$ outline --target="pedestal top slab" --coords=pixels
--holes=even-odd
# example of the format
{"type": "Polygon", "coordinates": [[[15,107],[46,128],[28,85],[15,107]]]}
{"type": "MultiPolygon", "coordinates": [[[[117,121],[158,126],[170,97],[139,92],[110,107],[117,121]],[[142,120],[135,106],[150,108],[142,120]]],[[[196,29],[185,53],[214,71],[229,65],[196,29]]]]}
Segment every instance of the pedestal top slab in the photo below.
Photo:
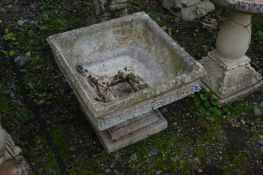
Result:
{"type": "Polygon", "coordinates": [[[263,14],[263,0],[210,0],[213,2],[223,7],[232,9],[238,11],[247,13],[252,14],[263,14]]]}

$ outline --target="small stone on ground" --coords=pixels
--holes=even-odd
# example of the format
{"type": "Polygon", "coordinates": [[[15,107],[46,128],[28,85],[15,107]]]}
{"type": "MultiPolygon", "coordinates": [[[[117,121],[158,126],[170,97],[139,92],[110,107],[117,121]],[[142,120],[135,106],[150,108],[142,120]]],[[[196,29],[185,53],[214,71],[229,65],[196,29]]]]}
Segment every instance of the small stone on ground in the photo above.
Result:
{"type": "Polygon", "coordinates": [[[131,155],[131,159],[132,161],[136,161],[138,158],[136,153],[135,153],[131,155]]]}
{"type": "Polygon", "coordinates": [[[158,151],[155,149],[151,149],[149,152],[150,157],[151,156],[154,156],[158,154],[158,151]]]}
{"type": "Polygon", "coordinates": [[[257,106],[254,106],[253,111],[254,111],[254,115],[257,116],[263,115],[262,114],[262,110],[259,106],[255,105],[257,106]]]}
{"type": "Polygon", "coordinates": [[[263,109],[263,100],[259,105],[260,108],[263,109]]]}
{"type": "Polygon", "coordinates": [[[259,141],[258,141],[261,146],[263,146],[263,135],[260,135],[259,137],[259,141]]]}
{"type": "Polygon", "coordinates": [[[32,53],[28,52],[26,54],[18,56],[15,60],[15,61],[19,66],[23,66],[31,60],[31,54],[32,53]]]}
{"type": "Polygon", "coordinates": [[[21,26],[26,22],[23,20],[19,20],[18,23],[19,26],[21,26]]]}

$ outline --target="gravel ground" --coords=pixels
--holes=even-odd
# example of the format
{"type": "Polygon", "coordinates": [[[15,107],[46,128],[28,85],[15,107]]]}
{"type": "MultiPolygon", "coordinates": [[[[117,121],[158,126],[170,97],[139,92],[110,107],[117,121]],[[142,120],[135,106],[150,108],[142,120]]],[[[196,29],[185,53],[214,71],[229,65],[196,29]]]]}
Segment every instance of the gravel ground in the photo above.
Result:
{"type": "MultiPolygon", "coordinates": [[[[169,122],[168,129],[154,136],[112,154],[107,154],[103,149],[90,125],[82,113],[78,102],[54,61],[51,51],[45,40],[49,35],[100,22],[101,18],[94,13],[94,6],[91,0],[82,1],[64,0],[46,0],[34,1],[0,0],[0,21],[9,32],[14,34],[15,40],[10,43],[14,52],[14,57],[23,56],[30,60],[24,65],[20,67],[24,81],[23,85],[33,102],[39,107],[41,116],[47,121],[47,125],[59,152],[70,174],[205,174],[263,174],[263,149],[262,145],[263,123],[262,109],[259,104],[263,101],[263,94],[262,90],[236,102],[220,107],[211,108],[207,103],[197,106],[194,99],[205,96],[203,92],[192,97],[189,97],[160,109],[169,122]],[[204,113],[200,112],[201,107],[206,107],[206,112],[210,112],[213,120],[209,120],[204,113]],[[217,116],[214,111],[223,111],[217,116]]],[[[52,152],[37,122],[29,109],[24,103],[21,96],[21,92],[11,68],[8,58],[3,57],[3,38],[0,38],[0,96],[0,109],[3,125],[12,135],[17,143],[23,150],[23,154],[30,164],[36,174],[60,174],[52,152]]],[[[182,22],[161,8],[158,1],[131,0],[129,6],[129,13],[140,11],[145,11],[160,25],[183,47],[194,57],[198,60],[205,56],[209,50],[213,49],[219,25],[224,19],[227,12],[220,9],[200,19],[190,22],[182,22]]],[[[248,54],[252,60],[253,67],[263,75],[263,50],[260,46],[256,32],[263,28],[262,18],[255,17],[253,23],[253,40],[248,54]]],[[[206,101],[212,101],[209,96],[206,101]]]]}

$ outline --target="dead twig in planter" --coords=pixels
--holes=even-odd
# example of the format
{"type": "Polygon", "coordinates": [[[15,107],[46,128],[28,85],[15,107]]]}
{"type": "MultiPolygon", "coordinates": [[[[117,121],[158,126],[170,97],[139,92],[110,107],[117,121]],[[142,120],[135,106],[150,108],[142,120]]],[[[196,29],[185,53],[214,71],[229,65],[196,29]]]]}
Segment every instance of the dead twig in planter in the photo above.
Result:
{"type": "Polygon", "coordinates": [[[130,87],[131,92],[130,93],[139,91],[148,87],[148,85],[142,81],[144,80],[138,76],[137,76],[132,73],[125,73],[129,71],[127,70],[129,69],[125,68],[125,72],[121,71],[117,71],[119,72],[111,78],[96,76],[99,78],[94,77],[88,70],[83,68],[81,65],[77,65],[77,70],[81,75],[84,78],[88,81],[91,86],[91,87],[95,89],[98,97],[95,98],[96,101],[104,102],[105,103],[111,101],[112,97],[116,97],[116,93],[115,96],[111,89],[111,87],[118,86],[123,86],[120,84],[125,83],[127,83],[130,87]]]}

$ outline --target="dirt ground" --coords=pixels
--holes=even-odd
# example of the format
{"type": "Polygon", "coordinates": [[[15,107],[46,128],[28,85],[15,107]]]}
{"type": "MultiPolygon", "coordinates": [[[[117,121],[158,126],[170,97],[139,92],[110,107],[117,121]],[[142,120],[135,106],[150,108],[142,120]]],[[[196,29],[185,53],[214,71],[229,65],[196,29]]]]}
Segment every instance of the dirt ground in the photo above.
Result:
{"type": "MultiPolygon", "coordinates": [[[[0,0],[0,20],[9,36],[10,50],[6,50],[3,45],[4,38],[0,37],[0,112],[4,128],[12,135],[17,145],[23,149],[23,155],[32,167],[34,174],[60,174],[60,170],[54,158],[54,154],[50,147],[30,109],[25,104],[21,95],[21,85],[25,88],[28,95],[40,110],[41,117],[46,120],[49,131],[64,162],[69,173],[82,175],[97,174],[160,174],[171,175],[198,174],[217,175],[230,174],[263,175],[263,147],[259,139],[263,134],[263,115],[255,115],[254,108],[263,101],[263,93],[262,89],[247,97],[221,107],[213,103],[213,98],[205,91],[159,109],[169,122],[168,129],[144,140],[114,153],[109,154],[105,152],[88,122],[81,111],[80,106],[71,89],[54,61],[53,55],[46,41],[49,35],[101,22],[101,17],[95,15],[95,8],[92,0],[22,0],[0,0]],[[6,52],[13,57],[29,55],[31,61],[20,67],[24,84],[18,84],[8,58],[4,57],[6,52]]],[[[219,9],[204,17],[191,22],[180,21],[163,9],[162,9],[158,0],[130,0],[129,7],[129,13],[140,11],[145,11],[161,26],[189,53],[198,60],[205,56],[214,46],[217,32],[228,11],[219,9]]],[[[263,30],[263,22],[262,17],[254,17],[252,43],[248,53],[252,61],[253,67],[263,75],[263,49],[260,45],[258,31],[263,30]]]]}

